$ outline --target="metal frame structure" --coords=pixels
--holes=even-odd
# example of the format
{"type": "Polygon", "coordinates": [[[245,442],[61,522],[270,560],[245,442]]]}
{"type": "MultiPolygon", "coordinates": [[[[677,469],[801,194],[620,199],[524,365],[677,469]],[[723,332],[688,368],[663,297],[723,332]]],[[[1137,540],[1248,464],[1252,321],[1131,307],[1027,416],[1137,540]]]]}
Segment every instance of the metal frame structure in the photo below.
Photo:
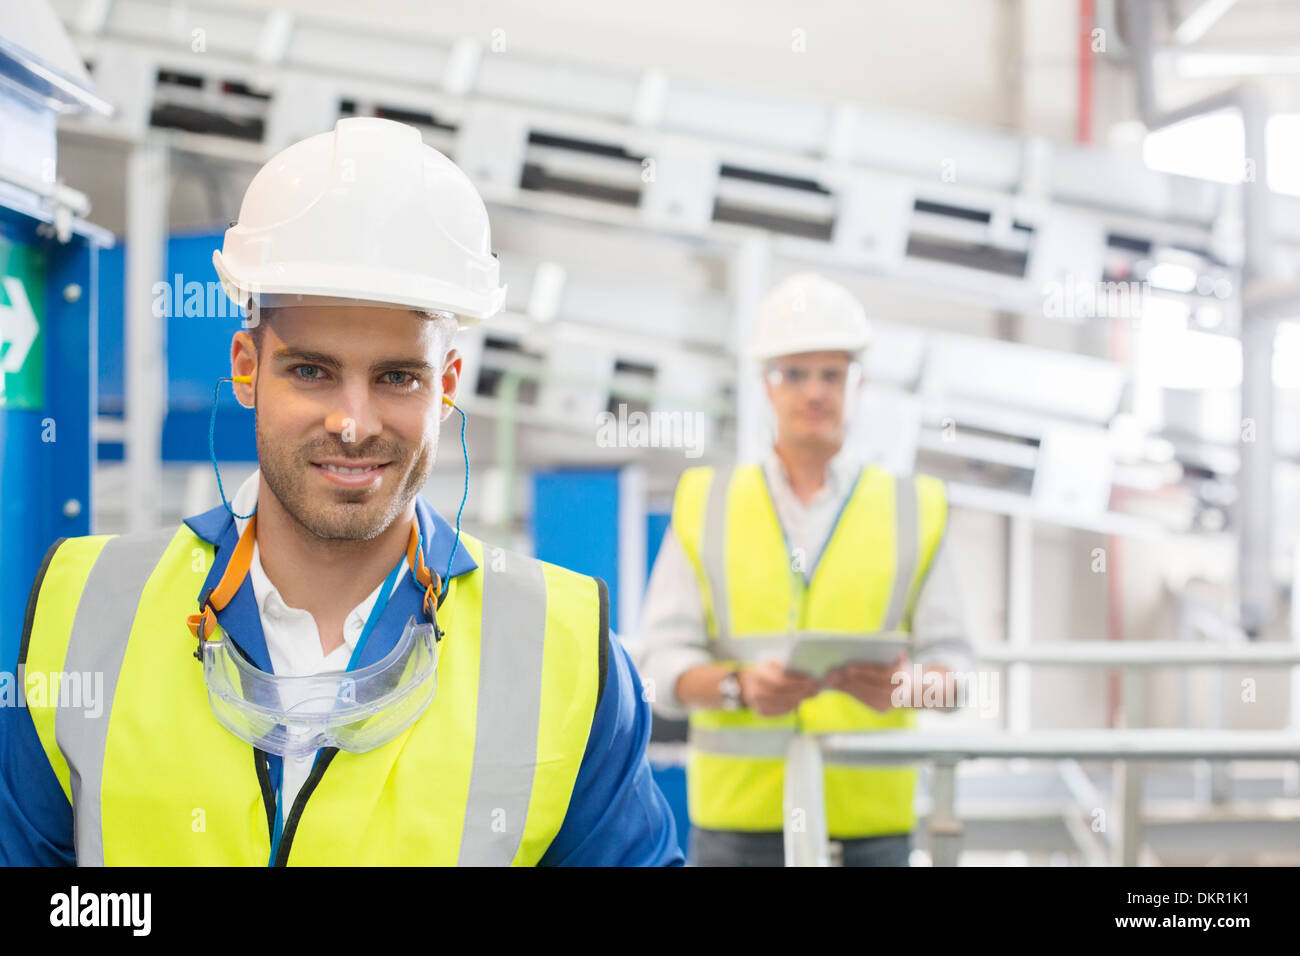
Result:
{"type": "MultiPolygon", "coordinates": [[[[961,761],[976,759],[1030,759],[1059,761],[1058,771],[1082,811],[1098,808],[1104,802],[1078,764],[1084,760],[1116,760],[1114,812],[1120,821],[1119,838],[1110,844],[1112,862],[1130,867],[1141,860],[1143,763],[1162,761],[1202,761],[1265,760],[1300,763],[1300,730],[1232,731],[1217,729],[1178,729],[1030,730],[1008,714],[1008,730],[979,734],[914,731],[861,734],[801,735],[792,742],[787,760],[785,801],[787,809],[802,808],[801,816],[786,815],[787,865],[829,865],[821,777],[827,756],[838,762],[887,763],[922,759],[934,762],[928,827],[936,865],[956,865],[963,828],[956,811],[956,767],[961,761]]],[[[1122,667],[1127,677],[1132,669],[1240,666],[1300,668],[1300,647],[1289,644],[1229,644],[1146,641],[1117,642],[1077,641],[981,647],[981,661],[1011,669],[1031,666],[1122,667]]],[[[1125,682],[1128,715],[1140,720],[1141,702],[1132,679],[1125,682]]],[[[1211,802],[1224,803],[1224,786],[1209,790],[1211,802]]],[[[1008,702],[1016,690],[1008,683],[1008,702]]],[[[1291,822],[1300,829],[1300,816],[1291,822]]]]}
{"type": "MultiPolygon", "coordinates": [[[[725,339],[737,340],[776,267],[802,263],[893,279],[969,305],[1042,315],[1044,284],[1100,281],[1116,261],[1126,270],[1174,253],[1236,289],[1238,253],[1215,224],[1232,205],[1234,188],[1155,172],[1099,150],[1056,145],[943,121],[904,117],[847,104],[773,100],[674,80],[661,72],[633,73],[516,56],[496,44],[359,30],[308,17],[158,0],[64,0],[57,4],[106,96],[122,107],[114,121],[66,123],[69,132],[138,144],[161,136],[174,153],[202,156],[215,163],[256,163],[301,136],[327,128],[338,116],[366,112],[416,123],[431,143],[454,157],[493,205],[709,248],[731,264],[729,295],[721,314],[683,327],[718,325],[701,345],[726,352],[725,339]],[[339,67],[365,61],[366,76],[339,67]]],[[[753,457],[762,437],[762,404],[748,363],[741,358],[734,377],[740,457],[753,457]]],[[[537,326],[532,290],[547,263],[520,261],[513,273],[506,257],[514,310],[537,326]]],[[[616,344],[593,346],[587,375],[613,379],[621,358],[616,344]]],[[[557,424],[574,402],[557,383],[538,404],[557,424]]],[[[1293,257],[1300,248],[1300,216],[1289,216],[1278,231],[1278,243],[1293,257]]],[[[654,365],[657,377],[702,356],[697,343],[654,365]]],[[[974,461],[1015,451],[965,443],[945,451],[974,461]]],[[[1024,505],[975,492],[970,504],[1015,515],[1024,505]]],[[[1225,300],[1211,299],[1224,313],[1223,331],[1237,330],[1236,291],[1225,300]]],[[[149,449],[156,428],[146,414],[128,443],[149,449]]],[[[566,319],[574,316],[581,283],[560,282],[566,319]]],[[[526,352],[537,343],[527,333],[507,333],[506,348],[526,352]]],[[[139,241],[157,247],[160,237],[141,233],[139,213],[131,218],[139,241]]],[[[484,362],[503,358],[496,338],[484,346],[484,362]]],[[[1088,421],[1085,412],[1066,408],[1058,418],[1088,421]]],[[[1277,197],[1280,209],[1300,210],[1300,201],[1277,197]]],[[[1082,526],[1111,528],[1116,523],[1103,516],[1082,526]]],[[[157,369],[141,365],[142,378],[156,378],[157,369]]],[[[136,521],[148,521],[144,494],[136,521]]],[[[1013,440],[1038,440],[1012,428],[1013,440]]]]}

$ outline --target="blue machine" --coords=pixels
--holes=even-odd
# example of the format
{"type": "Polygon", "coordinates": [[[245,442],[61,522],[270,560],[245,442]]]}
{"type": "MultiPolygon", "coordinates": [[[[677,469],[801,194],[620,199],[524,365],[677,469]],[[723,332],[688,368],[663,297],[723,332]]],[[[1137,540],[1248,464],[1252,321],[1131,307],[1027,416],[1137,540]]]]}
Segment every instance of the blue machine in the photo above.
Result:
{"type": "MultiPolygon", "coordinates": [[[[172,462],[203,462],[209,459],[207,440],[214,381],[230,373],[229,356],[231,339],[242,321],[220,291],[211,261],[213,250],[221,247],[224,235],[219,230],[173,236],[167,241],[164,276],[168,286],[157,308],[166,323],[166,342],[168,406],[162,432],[162,460],[172,462]]],[[[110,418],[122,416],[124,405],[124,336],[121,312],[105,313],[99,324],[99,415],[110,418]]],[[[219,461],[256,461],[256,449],[252,415],[237,404],[230,389],[223,389],[219,396],[215,437],[216,454],[219,461]]],[[[121,301],[124,285],[125,244],[102,253],[102,289],[106,301],[121,301]]],[[[122,460],[124,448],[120,442],[101,442],[98,451],[100,460],[122,460]]]]}
{"type": "MultiPolygon", "coordinates": [[[[619,528],[627,526],[618,519],[622,508],[644,508],[644,502],[624,502],[625,488],[618,469],[559,469],[534,473],[533,539],[536,557],[603,579],[609,587],[611,630],[633,630],[638,622],[618,620],[620,578],[623,586],[644,587],[670,520],[668,513],[645,513],[645,577],[632,583],[621,573],[619,528]]],[[[679,843],[686,853],[690,827],[687,809],[685,770],[682,764],[652,761],[651,768],[655,780],[667,799],[675,818],[679,843]]],[[[656,718],[654,739],[681,739],[680,729],[656,718]],[[665,737],[660,730],[678,731],[665,737]]]]}
{"type": "Polygon", "coordinates": [[[44,555],[57,538],[88,534],[91,511],[92,423],[95,405],[95,317],[99,247],[112,243],[108,233],[77,218],[89,208],[84,196],[57,182],[57,115],[84,112],[112,113],[112,107],[94,92],[88,73],[48,4],[38,2],[6,7],[0,21],[0,121],[6,146],[0,170],[0,671],[12,672],[16,667],[29,592],[44,555]]]}
{"type": "MultiPolygon", "coordinates": [[[[4,396],[0,398],[0,670],[12,671],[16,665],[29,592],[46,550],[59,538],[89,534],[91,496],[94,328],[97,244],[76,234],[65,244],[38,234],[39,220],[0,205],[0,270],[5,274],[3,307],[9,311],[30,309],[40,329],[28,348],[20,372],[5,372],[4,396]]],[[[1,362],[15,344],[9,341],[0,355],[1,362]]]]}

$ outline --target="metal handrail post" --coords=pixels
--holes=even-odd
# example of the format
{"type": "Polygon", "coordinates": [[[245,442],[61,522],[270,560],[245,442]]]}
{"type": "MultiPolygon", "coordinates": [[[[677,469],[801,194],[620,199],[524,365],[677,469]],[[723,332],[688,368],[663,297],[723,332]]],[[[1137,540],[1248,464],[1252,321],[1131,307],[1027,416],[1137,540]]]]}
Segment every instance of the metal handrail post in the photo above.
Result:
{"type": "Polygon", "coordinates": [[[956,770],[960,758],[937,757],[934,764],[932,787],[932,806],[929,818],[930,851],[934,866],[952,867],[958,864],[964,827],[956,813],[956,770]]]}
{"type": "Polygon", "coordinates": [[[820,741],[812,735],[797,732],[788,748],[785,770],[783,801],[783,822],[785,866],[830,866],[824,786],[824,763],[820,741]]]}

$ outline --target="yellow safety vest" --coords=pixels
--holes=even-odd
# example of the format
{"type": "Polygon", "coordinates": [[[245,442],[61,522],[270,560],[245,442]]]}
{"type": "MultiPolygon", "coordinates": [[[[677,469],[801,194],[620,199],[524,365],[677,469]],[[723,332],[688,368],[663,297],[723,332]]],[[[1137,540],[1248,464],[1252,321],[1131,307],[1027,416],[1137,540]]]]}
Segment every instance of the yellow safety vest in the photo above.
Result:
{"type": "MultiPolygon", "coordinates": [[[[943,482],[925,475],[898,479],[879,467],[864,468],[806,585],[806,557],[790,553],[760,466],[729,469],[693,468],[683,473],[675,497],[671,524],[697,575],[713,656],[722,662],[754,662],[774,650],[773,642],[762,637],[802,630],[855,634],[910,630],[912,608],[946,526],[947,505],[943,482]]],[[[749,710],[698,709],[691,712],[688,799],[691,823],[708,829],[781,832],[785,754],[796,729],[816,733],[914,727],[914,710],[894,709],[882,714],[840,691],[826,690],[781,717],[762,717],[749,710]]],[[[828,832],[834,839],[905,833],[914,827],[915,768],[868,768],[827,763],[824,778],[828,832]]]]}
{"type": "MultiPolygon", "coordinates": [[[[437,617],[443,632],[434,700],[414,726],[384,746],[362,754],[326,749],[291,813],[287,807],[279,862],[297,865],[531,865],[539,862],[563,823],[595,714],[607,597],[599,581],[520,555],[494,551],[485,565],[481,541],[460,536],[479,568],[453,578],[437,617]]],[[[213,559],[213,547],[183,525],[176,532],[70,538],[53,549],[38,587],[25,657],[26,673],[103,673],[105,705],[100,716],[28,694],[27,703],[45,753],[73,809],[77,860],[80,865],[267,865],[275,806],[264,755],[222,728],[211,712],[193,637],[185,624],[213,559]]]]}

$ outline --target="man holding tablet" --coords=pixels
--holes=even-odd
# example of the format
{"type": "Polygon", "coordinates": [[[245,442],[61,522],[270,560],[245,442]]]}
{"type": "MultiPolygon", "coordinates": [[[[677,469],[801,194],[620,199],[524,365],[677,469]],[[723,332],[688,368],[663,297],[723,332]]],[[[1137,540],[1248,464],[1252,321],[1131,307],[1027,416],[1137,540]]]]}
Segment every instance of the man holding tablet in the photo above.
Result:
{"type": "MultiPolygon", "coordinates": [[[[777,286],[760,305],[752,354],[761,364],[775,427],[774,445],[762,465],[688,469],[679,481],[671,519],[652,574],[644,607],[641,673],[656,693],[655,708],[664,717],[690,716],[689,805],[692,829],[690,860],[697,865],[782,865],[783,787],[787,748],[797,732],[859,732],[913,727],[915,696],[899,687],[919,666],[928,682],[973,665],[946,543],[947,502],[943,482],[926,475],[897,478],[879,466],[866,466],[844,447],[846,426],[862,385],[861,361],[871,335],[862,307],[847,290],[815,274],[799,274],[777,286]]],[[[842,844],[845,865],[908,865],[916,769],[896,766],[840,766],[827,762],[824,780],[828,836],[842,844]]]]}

